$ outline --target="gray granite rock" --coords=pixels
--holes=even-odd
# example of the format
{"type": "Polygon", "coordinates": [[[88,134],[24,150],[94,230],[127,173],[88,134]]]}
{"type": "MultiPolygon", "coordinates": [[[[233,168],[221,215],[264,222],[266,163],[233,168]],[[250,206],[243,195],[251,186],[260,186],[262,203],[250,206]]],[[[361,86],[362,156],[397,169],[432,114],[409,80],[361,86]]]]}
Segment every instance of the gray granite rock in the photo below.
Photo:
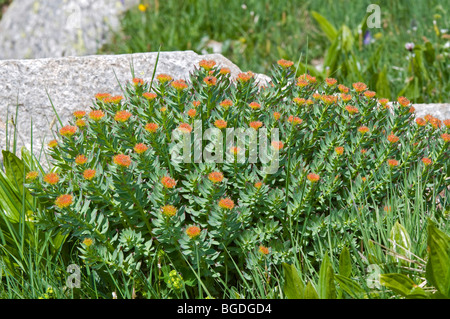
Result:
{"type": "MultiPolygon", "coordinates": [[[[6,149],[6,137],[5,130],[8,113],[9,126],[11,130],[11,117],[15,116],[17,101],[19,106],[18,110],[17,127],[18,147],[24,146],[29,149],[31,145],[31,118],[33,122],[33,149],[36,155],[41,145],[46,145],[53,137],[52,132],[56,131],[58,125],[49,97],[65,125],[72,116],[73,111],[79,109],[88,110],[96,93],[105,92],[115,95],[122,94],[119,85],[132,80],[131,67],[132,62],[135,72],[135,76],[147,80],[151,80],[158,53],[138,53],[127,55],[109,55],[40,59],[10,60],[0,60],[0,149],[6,149]]],[[[242,71],[237,66],[219,54],[199,55],[192,51],[178,51],[176,52],[161,52],[155,74],[165,73],[171,75],[175,79],[183,79],[188,80],[189,75],[202,59],[215,60],[219,66],[228,67],[233,77],[242,71]]],[[[256,75],[258,82],[267,83],[268,77],[261,75],[256,75]]]]}
{"type": "Polygon", "coordinates": [[[118,30],[120,23],[120,15],[132,6],[138,4],[140,0],[14,0],[7,10],[0,22],[0,59],[14,59],[74,56],[96,54],[101,46],[105,44],[112,34],[111,30],[118,30]]]}

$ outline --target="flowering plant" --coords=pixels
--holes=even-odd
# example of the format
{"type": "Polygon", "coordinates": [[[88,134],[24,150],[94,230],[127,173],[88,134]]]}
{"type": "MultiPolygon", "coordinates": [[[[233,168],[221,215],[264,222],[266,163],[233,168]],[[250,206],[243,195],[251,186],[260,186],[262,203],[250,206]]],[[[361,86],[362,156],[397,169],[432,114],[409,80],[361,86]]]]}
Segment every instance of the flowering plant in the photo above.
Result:
{"type": "MultiPolygon", "coordinates": [[[[391,197],[414,193],[420,188],[428,205],[434,205],[435,195],[446,188],[449,167],[450,123],[431,117],[414,119],[414,109],[405,97],[391,103],[384,99],[377,99],[375,93],[359,82],[347,87],[330,77],[322,84],[308,74],[296,77],[292,61],[281,60],[275,65],[270,82],[263,86],[250,71],[233,78],[229,69],[218,67],[215,62],[203,60],[186,82],[161,73],[151,82],[136,78],[125,85],[122,97],[101,93],[96,95],[91,110],[75,110],[72,122],[59,130],[59,137],[48,144],[53,170],[43,176],[33,171],[27,174],[27,186],[45,207],[36,216],[43,226],[62,229],[78,240],[81,258],[104,279],[117,271],[142,281],[138,273],[149,274],[163,258],[172,264],[194,289],[199,280],[205,281],[212,292],[220,290],[220,283],[232,284],[239,280],[243,271],[258,266],[269,274],[283,262],[290,262],[302,251],[316,259],[310,240],[331,224],[330,216],[338,214],[344,221],[349,210],[363,206],[373,208],[386,206],[391,197]],[[247,134],[241,139],[224,141],[225,133],[241,127],[247,134]],[[256,160],[251,154],[262,150],[263,136],[272,140],[256,160]],[[177,138],[182,138],[183,161],[174,155],[181,146],[177,138]]],[[[345,221],[337,231],[346,232],[356,240],[360,234],[353,223],[345,221]]]]}

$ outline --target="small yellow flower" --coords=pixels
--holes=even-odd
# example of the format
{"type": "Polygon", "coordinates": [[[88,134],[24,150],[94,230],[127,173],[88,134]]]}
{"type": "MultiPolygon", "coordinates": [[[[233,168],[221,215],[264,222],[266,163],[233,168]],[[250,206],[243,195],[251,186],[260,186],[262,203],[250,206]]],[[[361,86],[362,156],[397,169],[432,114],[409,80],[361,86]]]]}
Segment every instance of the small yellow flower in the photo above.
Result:
{"type": "Polygon", "coordinates": [[[38,177],[39,173],[36,171],[31,171],[26,174],[26,180],[28,181],[32,181],[36,179],[38,177]]]}
{"type": "Polygon", "coordinates": [[[140,4],[139,3],[138,8],[141,12],[145,12],[147,10],[148,6],[149,5],[140,4]]]}
{"type": "Polygon", "coordinates": [[[48,143],[48,147],[53,148],[55,148],[58,144],[59,143],[55,140],[52,140],[48,143]]]}
{"type": "Polygon", "coordinates": [[[87,247],[89,247],[93,244],[93,240],[90,238],[85,238],[82,243],[87,247]]]}

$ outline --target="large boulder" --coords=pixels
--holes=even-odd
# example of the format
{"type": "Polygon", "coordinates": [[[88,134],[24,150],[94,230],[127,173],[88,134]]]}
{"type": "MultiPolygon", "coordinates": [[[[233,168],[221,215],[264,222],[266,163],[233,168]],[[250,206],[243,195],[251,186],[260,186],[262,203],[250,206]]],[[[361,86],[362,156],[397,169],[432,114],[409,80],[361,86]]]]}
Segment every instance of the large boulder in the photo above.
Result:
{"type": "Polygon", "coordinates": [[[7,10],[0,22],[0,59],[14,59],[74,56],[96,54],[99,48],[109,41],[113,31],[120,29],[120,15],[131,7],[138,4],[139,0],[43,0],[14,0],[7,10]]]}
{"type": "MultiPolygon", "coordinates": [[[[139,53],[127,55],[109,55],[57,58],[14,60],[0,60],[0,149],[6,149],[6,123],[8,114],[9,132],[12,133],[12,123],[11,118],[16,116],[16,108],[18,104],[18,116],[16,120],[18,145],[30,149],[31,143],[31,119],[33,124],[33,152],[39,155],[40,147],[53,138],[53,134],[59,125],[52,104],[65,126],[72,117],[72,112],[78,109],[89,110],[96,93],[105,92],[115,95],[122,95],[120,85],[132,80],[132,67],[136,77],[151,81],[158,53],[139,53]]],[[[237,66],[220,54],[199,55],[192,51],[177,51],[175,52],[161,52],[156,70],[156,75],[163,73],[171,75],[175,79],[182,79],[189,80],[190,74],[202,59],[215,60],[219,66],[228,67],[233,77],[237,76],[241,71],[237,66]]],[[[266,83],[268,77],[261,75],[256,75],[259,82],[266,83]]]]}

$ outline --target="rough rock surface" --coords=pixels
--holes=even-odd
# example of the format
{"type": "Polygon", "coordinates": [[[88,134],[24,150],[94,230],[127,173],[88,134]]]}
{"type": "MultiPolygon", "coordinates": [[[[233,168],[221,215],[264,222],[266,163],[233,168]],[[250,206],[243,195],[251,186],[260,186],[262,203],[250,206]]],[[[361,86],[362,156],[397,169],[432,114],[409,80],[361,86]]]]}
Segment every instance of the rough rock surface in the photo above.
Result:
{"type": "Polygon", "coordinates": [[[107,42],[111,35],[111,30],[118,30],[120,23],[119,17],[126,10],[139,3],[139,0],[28,0],[14,0],[7,10],[0,22],[0,59],[16,59],[73,56],[96,54],[101,46],[107,42]]]}
{"type": "MultiPolygon", "coordinates": [[[[0,149],[6,149],[6,139],[5,128],[8,114],[8,129],[11,134],[11,116],[15,117],[16,105],[19,105],[18,109],[17,128],[18,146],[24,146],[30,150],[31,118],[33,122],[33,150],[35,154],[39,153],[41,145],[46,145],[59,125],[52,107],[52,102],[64,125],[68,123],[73,111],[79,109],[89,110],[95,94],[101,92],[105,92],[120,96],[122,93],[119,85],[132,80],[131,63],[134,68],[136,77],[151,80],[158,53],[138,53],[127,55],[107,55],[59,58],[14,60],[0,60],[0,149]]],[[[156,71],[156,75],[162,73],[170,74],[174,79],[183,79],[188,80],[190,74],[202,59],[211,59],[216,61],[219,66],[228,67],[234,77],[241,71],[238,67],[220,54],[199,55],[192,51],[176,51],[174,52],[161,52],[156,71]]],[[[256,75],[258,81],[263,83],[269,79],[263,75],[256,75]]]]}

